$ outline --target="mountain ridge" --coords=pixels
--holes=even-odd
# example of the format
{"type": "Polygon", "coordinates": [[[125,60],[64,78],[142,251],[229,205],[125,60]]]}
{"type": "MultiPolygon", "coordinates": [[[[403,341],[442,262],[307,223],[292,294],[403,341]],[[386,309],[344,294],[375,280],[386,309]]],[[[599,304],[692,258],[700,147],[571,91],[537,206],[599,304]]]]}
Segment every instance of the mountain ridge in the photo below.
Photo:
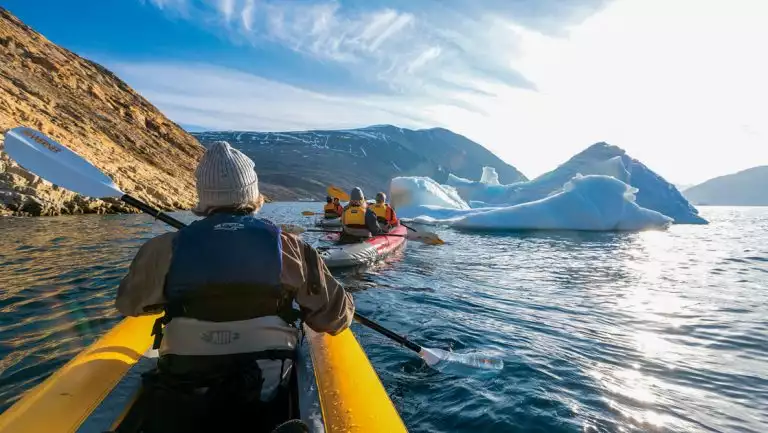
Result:
{"type": "Polygon", "coordinates": [[[704,205],[738,206],[768,206],[768,189],[768,165],[753,167],[733,173],[713,178],[685,190],[684,194],[688,199],[697,204],[704,205]]]}
{"type": "Polygon", "coordinates": [[[191,133],[205,146],[217,140],[227,141],[254,160],[263,190],[272,197],[279,200],[306,198],[323,199],[327,185],[332,184],[348,189],[354,186],[361,186],[367,195],[372,196],[378,191],[387,191],[392,177],[407,175],[429,176],[439,181],[447,179],[449,172],[470,173],[481,170],[483,165],[494,165],[503,180],[515,181],[526,179],[520,171],[503,161],[486,148],[462,135],[440,127],[415,130],[391,125],[374,125],[365,127],[339,130],[321,129],[298,131],[208,131],[191,133]]]}

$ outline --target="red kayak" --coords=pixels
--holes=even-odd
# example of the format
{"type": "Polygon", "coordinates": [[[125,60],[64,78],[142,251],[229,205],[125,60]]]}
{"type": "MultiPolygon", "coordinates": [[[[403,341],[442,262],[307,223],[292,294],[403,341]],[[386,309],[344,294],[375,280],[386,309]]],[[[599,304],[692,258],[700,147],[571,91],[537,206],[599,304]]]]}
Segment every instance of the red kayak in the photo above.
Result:
{"type": "Polygon", "coordinates": [[[356,243],[341,244],[325,247],[318,247],[317,249],[329,268],[351,267],[371,264],[405,247],[407,241],[406,237],[407,233],[407,229],[403,226],[395,227],[386,235],[375,236],[356,243]]]}

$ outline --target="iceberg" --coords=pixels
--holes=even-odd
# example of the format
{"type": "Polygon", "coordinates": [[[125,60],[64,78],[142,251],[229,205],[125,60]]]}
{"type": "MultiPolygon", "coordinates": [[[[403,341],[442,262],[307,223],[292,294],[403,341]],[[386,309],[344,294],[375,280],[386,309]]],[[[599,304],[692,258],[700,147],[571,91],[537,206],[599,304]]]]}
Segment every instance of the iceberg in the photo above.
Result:
{"type": "Polygon", "coordinates": [[[460,196],[454,187],[446,185],[442,185],[428,177],[394,177],[390,183],[390,199],[393,206],[397,205],[398,213],[403,213],[407,208],[415,206],[433,206],[451,209],[470,209],[470,207],[460,196]]]}
{"type": "Polygon", "coordinates": [[[494,167],[484,166],[483,171],[480,182],[485,184],[492,185],[500,185],[499,177],[494,167]]]}
{"type": "MultiPolygon", "coordinates": [[[[449,175],[446,183],[456,189],[462,198],[470,202],[483,202],[491,206],[522,204],[542,199],[562,191],[563,186],[577,174],[610,176],[634,187],[638,190],[636,197],[637,204],[644,208],[651,209],[673,218],[675,223],[706,224],[707,222],[679,191],[671,184],[637,160],[632,158],[621,148],[604,143],[596,143],[555,169],[530,181],[503,185],[498,185],[474,181],[449,175]]],[[[489,177],[484,166],[481,180],[489,177]]]]}
{"type": "Polygon", "coordinates": [[[484,230],[574,230],[597,231],[634,231],[666,228],[673,222],[672,218],[655,211],[640,207],[635,201],[635,195],[638,190],[615,178],[604,175],[593,175],[583,176],[578,174],[565,184],[560,192],[542,199],[521,204],[471,214],[451,222],[452,227],[465,229],[484,230]]]}
{"type": "MultiPolygon", "coordinates": [[[[471,180],[457,176],[451,173],[447,176],[446,186],[451,187],[457,191],[460,197],[470,203],[483,203],[484,206],[493,206],[501,204],[516,204],[510,202],[517,194],[521,186],[528,182],[520,182],[507,185],[499,184],[492,184],[471,180]]],[[[532,199],[537,199],[542,197],[535,197],[532,199]]]]}
{"type": "Polygon", "coordinates": [[[447,185],[443,185],[428,177],[394,177],[390,183],[390,203],[396,210],[398,217],[402,219],[412,220],[419,223],[430,224],[444,223],[460,217],[489,210],[490,209],[474,209],[461,198],[455,188],[447,185]]]}
{"type": "Polygon", "coordinates": [[[637,189],[609,175],[583,175],[577,174],[563,185],[559,192],[537,200],[509,206],[483,207],[471,207],[458,196],[457,190],[449,185],[441,185],[429,178],[417,177],[398,177],[391,181],[391,202],[401,218],[427,224],[442,224],[460,229],[493,231],[500,230],[579,230],[602,231],[631,231],[667,228],[674,220],[658,212],[639,206],[635,201],[637,189]]]}

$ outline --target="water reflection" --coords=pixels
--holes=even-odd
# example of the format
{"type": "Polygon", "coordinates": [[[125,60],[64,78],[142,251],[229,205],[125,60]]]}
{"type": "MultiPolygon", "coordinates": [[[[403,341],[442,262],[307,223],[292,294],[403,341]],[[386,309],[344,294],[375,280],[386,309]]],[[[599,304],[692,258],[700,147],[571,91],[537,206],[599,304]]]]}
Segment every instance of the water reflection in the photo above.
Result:
{"type": "MultiPolygon", "coordinates": [[[[353,291],[358,310],[409,338],[443,349],[489,352],[501,356],[505,363],[500,375],[457,377],[434,372],[410,352],[355,323],[352,327],[411,431],[592,432],[688,432],[717,431],[762,432],[768,424],[768,322],[768,294],[764,290],[768,276],[768,211],[756,209],[710,209],[704,216],[712,222],[709,226],[675,226],[666,232],[623,233],[525,232],[502,235],[459,232],[429,227],[449,243],[438,247],[409,243],[406,252],[370,269],[337,273],[353,291]]],[[[0,219],[0,372],[0,411],[19,393],[52,372],[117,320],[112,304],[115,288],[141,241],[170,229],[146,216],[131,216],[22,219],[0,219]]],[[[266,212],[280,222],[303,223],[300,213],[310,205],[269,205],[266,212]]],[[[187,223],[195,218],[190,213],[180,215],[187,223]]]]}

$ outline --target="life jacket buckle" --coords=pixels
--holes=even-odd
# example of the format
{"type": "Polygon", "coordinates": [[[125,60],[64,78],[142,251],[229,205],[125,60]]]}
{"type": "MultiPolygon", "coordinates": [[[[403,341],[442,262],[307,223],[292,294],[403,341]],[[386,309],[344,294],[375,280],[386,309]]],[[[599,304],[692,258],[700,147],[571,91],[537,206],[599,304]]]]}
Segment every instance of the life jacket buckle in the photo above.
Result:
{"type": "Polygon", "coordinates": [[[153,347],[152,345],[153,350],[159,349],[162,341],[163,335],[163,327],[169,323],[171,319],[166,314],[161,317],[157,318],[154,323],[152,329],[151,336],[154,336],[153,347]]]}

